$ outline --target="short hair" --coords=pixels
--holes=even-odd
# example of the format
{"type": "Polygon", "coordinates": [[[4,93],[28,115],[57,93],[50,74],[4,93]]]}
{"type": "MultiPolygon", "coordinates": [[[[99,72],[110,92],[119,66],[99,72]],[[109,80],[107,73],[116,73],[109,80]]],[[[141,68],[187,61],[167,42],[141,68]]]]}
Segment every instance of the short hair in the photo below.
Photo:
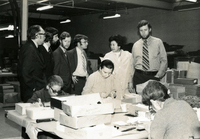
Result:
{"type": "Polygon", "coordinates": [[[111,41],[117,41],[115,42],[119,45],[117,46],[121,46],[121,48],[125,45],[126,41],[126,37],[124,37],[120,35],[113,35],[115,36],[111,36],[109,39],[109,43],[113,42],[111,41]]]}
{"type": "Polygon", "coordinates": [[[66,38],[68,38],[72,36],[67,32],[65,31],[61,33],[59,39],[62,40],[66,38]]]}
{"type": "Polygon", "coordinates": [[[63,81],[61,77],[57,75],[53,75],[49,77],[47,82],[50,86],[57,85],[63,87],[63,81]]]}
{"type": "Polygon", "coordinates": [[[170,98],[169,93],[168,95],[168,90],[165,85],[164,85],[158,81],[149,81],[145,88],[143,89],[142,94],[142,100],[143,104],[148,105],[148,106],[152,105],[150,101],[151,100],[158,100],[163,102],[167,99],[170,98]]]}
{"type": "Polygon", "coordinates": [[[51,42],[53,38],[53,35],[51,33],[47,32],[45,34],[45,38],[44,42],[49,42],[50,41],[51,42]]]}
{"type": "Polygon", "coordinates": [[[81,40],[81,39],[88,40],[88,37],[85,35],[81,34],[77,34],[76,36],[75,34],[74,41],[74,46],[77,46],[77,43],[82,41],[81,40]]]}
{"type": "Polygon", "coordinates": [[[48,32],[52,34],[53,37],[55,35],[58,34],[58,30],[56,28],[52,27],[47,27],[46,29],[45,27],[45,32],[48,32]]]}
{"type": "Polygon", "coordinates": [[[31,26],[28,30],[28,34],[27,32],[28,36],[28,39],[35,39],[36,37],[36,33],[40,32],[42,27],[39,25],[35,25],[31,26]]]}
{"type": "Polygon", "coordinates": [[[104,60],[100,63],[100,67],[102,70],[104,66],[105,67],[109,69],[112,69],[113,72],[114,68],[114,65],[112,61],[110,60],[106,60],[108,59],[104,60]]]}
{"type": "MultiPolygon", "coordinates": [[[[141,20],[138,24],[137,28],[138,30],[138,35],[140,35],[140,28],[143,26],[147,25],[150,30],[152,27],[150,23],[146,20],[141,20]]],[[[151,30],[150,35],[152,32],[151,30]]]]}

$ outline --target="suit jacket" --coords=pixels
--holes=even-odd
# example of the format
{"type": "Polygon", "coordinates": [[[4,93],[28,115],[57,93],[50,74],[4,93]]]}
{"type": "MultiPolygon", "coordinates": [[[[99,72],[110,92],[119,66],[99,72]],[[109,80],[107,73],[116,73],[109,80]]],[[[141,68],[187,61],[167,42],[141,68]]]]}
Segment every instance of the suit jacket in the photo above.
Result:
{"type": "Polygon", "coordinates": [[[52,51],[48,52],[42,44],[40,47],[39,45],[39,50],[43,57],[45,65],[45,71],[46,79],[47,79],[51,76],[53,75],[54,63],[53,55],[52,51]]]}
{"type": "Polygon", "coordinates": [[[71,87],[71,77],[72,77],[69,63],[68,56],[68,52],[66,52],[66,57],[65,54],[61,48],[59,47],[53,52],[54,60],[54,74],[58,75],[62,78],[64,83],[63,90],[68,93],[70,93],[71,87]]]}
{"type": "Polygon", "coordinates": [[[21,47],[19,55],[18,72],[21,90],[21,95],[22,101],[26,102],[28,99],[32,97],[34,91],[39,90],[45,87],[46,83],[46,79],[44,73],[45,68],[44,61],[42,56],[36,47],[33,41],[31,40],[29,40],[21,47]]]}
{"type": "MultiPolygon", "coordinates": [[[[76,47],[74,48],[68,52],[69,54],[69,59],[71,71],[72,75],[73,73],[76,69],[78,64],[78,58],[77,54],[76,47]]],[[[86,66],[88,74],[90,73],[87,62],[86,62],[86,66]]],[[[85,54],[86,61],[88,61],[88,59],[86,55],[85,54]]]]}

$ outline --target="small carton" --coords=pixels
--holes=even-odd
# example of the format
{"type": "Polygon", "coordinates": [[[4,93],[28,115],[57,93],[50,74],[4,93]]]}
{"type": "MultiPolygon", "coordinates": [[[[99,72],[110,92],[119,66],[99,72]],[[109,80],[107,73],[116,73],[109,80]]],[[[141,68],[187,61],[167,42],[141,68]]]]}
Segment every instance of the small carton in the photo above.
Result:
{"type": "Polygon", "coordinates": [[[49,107],[37,107],[39,108],[34,107],[30,107],[26,109],[27,118],[28,117],[31,119],[46,119],[50,118],[53,119],[54,117],[54,110],[49,107]]]}
{"type": "Polygon", "coordinates": [[[63,125],[71,127],[76,129],[92,126],[106,123],[110,123],[111,121],[111,114],[99,115],[86,116],[82,117],[72,117],[62,113],[60,113],[60,117],[59,121],[61,125],[63,125]]]}

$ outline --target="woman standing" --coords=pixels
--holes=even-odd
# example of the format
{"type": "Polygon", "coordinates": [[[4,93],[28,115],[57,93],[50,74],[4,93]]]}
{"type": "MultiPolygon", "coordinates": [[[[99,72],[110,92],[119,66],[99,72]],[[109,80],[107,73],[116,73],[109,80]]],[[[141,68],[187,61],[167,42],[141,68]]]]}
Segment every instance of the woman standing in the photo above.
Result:
{"type": "Polygon", "coordinates": [[[110,36],[109,40],[111,51],[104,56],[105,59],[110,59],[114,64],[114,68],[115,66],[113,73],[115,77],[115,83],[117,91],[117,99],[123,99],[125,93],[128,92],[133,92],[132,78],[133,76],[133,60],[132,55],[130,52],[126,51],[125,52],[122,48],[125,42],[125,38],[120,35],[110,36]]]}

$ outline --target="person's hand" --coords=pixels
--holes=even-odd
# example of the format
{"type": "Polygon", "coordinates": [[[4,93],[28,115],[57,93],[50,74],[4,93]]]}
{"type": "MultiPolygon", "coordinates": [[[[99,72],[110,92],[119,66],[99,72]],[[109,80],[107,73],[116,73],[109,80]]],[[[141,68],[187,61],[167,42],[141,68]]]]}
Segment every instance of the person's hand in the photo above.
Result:
{"type": "Polygon", "coordinates": [[[74,84],[78,83],[78,78],[77,80],[76,76],[72,76],[72,80],[74,84]]]}
{"type": "Polygon", "coordinates": [[[135,93],[134,89],[133,88],[133,83],[129,82],[128,85],[128,91],[131,93],[135,93]]]}
{"type": "Polygon", "coordinates": [[[116,96],[116,91],[114,89],[110,94],[110,95],[113,99],[116,98],[117,94],[116,96]]]}

